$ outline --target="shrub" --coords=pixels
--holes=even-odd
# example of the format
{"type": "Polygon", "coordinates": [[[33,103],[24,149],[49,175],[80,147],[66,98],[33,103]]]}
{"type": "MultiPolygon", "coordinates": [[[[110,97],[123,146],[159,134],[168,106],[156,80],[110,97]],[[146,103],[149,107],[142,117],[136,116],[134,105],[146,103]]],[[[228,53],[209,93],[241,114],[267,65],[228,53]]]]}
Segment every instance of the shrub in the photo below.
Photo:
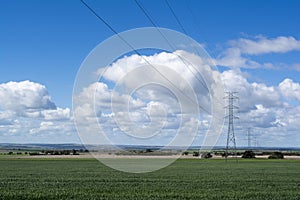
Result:
{"type": "Polygon", "coordinates": [[[247,150],[243,153],[242,158],[255,158],[255,153],[251,150],[247,150]]]}
{"type": "Polygon", "coordinates": [[[146,149],[145,153],[150,153],[154,151],[150,149],[146,149]]]}
{"type": "Polygon", "coordinates": [[[274,152],[267,158],[272,159],[283,159],[284,157],[283,153],[281,152],[274,152]]]}
{"type": "Polygon", "coordinates": [[[199,152],[195,151],[194,150],[193,155],[194,157],[198,157],[199,156],[199,152]]]}
{"type": "Polygon", "coordinates": [[[31,156],[36,156],[41,154],[38,152],[29,152],[30,157],[31,156]]]}
{"type": "Polygon", "coordinates": [[[78,155],[80,154],[76,151],[78,150],[72,149],[72,154],[74,155],[78,155]]]}
{"type": "Polygon", "coordinates": [[[202,158],[208,159],[213,157],[212,156],[211,153],[207,152],[209,153],[204,153],[201,155],[201,159],[202,158]]]}

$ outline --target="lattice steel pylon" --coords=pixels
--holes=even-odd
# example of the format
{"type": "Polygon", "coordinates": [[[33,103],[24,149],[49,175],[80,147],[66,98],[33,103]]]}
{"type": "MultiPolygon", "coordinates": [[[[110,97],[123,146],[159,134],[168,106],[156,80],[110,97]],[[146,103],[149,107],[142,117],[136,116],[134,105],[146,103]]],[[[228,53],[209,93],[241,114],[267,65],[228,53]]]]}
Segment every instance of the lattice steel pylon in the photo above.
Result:
{"type": "Polygon", "coordinates": [[[228,118],[228,127],[227,140],[225,156],[227,162],[227,158],[229,155],[233,155],[236,159],[237,157],[236,146],[236,142],[234,130],[234,119],[237,119],[238,117],[234,115],[234,110],[239,108],[238,106],[234,105],[234,101],[238,99],[238,97],[234,95],[238,92],[226,92],[227,96],[223,97],[228,100],[228,105],[224,108],[228,109],[228,115],[226,116],[224,116],[228,118]]]}
{"type": "Polygon", "coordinates": [[[251,150],[251,130],[250,126],[247,130],[248,144],[248,150],[251,150]]]}

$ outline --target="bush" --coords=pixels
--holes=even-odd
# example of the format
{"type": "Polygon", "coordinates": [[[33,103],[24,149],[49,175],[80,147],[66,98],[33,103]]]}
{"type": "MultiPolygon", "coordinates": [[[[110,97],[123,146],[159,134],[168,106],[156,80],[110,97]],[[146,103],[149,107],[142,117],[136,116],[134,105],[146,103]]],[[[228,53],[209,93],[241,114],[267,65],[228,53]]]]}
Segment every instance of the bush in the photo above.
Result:
{"type": "Polygon", "coordinates": [[[193,154],[194,157],[199,157],[199,152],[194,151],[193,154]]]}
{"type": "Polygon", "coordinates": [[[150,149],[146,149],[145,153],[150,153],[154,151],[150,149]]]}
{"type": "Polygon", "coordinates": [[[283,159],[284,157],[283,153],[281,152],[274,152],[267,158],[272,159],[283,159]]]}
{"type": "Polygon", "coordinates": [[[242,158],[255,158],[255,153],[254,152],[250,150],[247,150],[243,153],[242,158]]]}
{"type": "Polygon", "coordinates": [[[181,152],[183,153],[181,154],[186,156],[190,153],[188,151],[184,151],[185,152],[181,152]]]}
{"type": "Polygon", "coordinates": [[[74,155],[78,155],[80,154],[76,151],[78,150],[72,149],[72,154],[74,155]]]}
{"type": "Polygon", "coordinates": [[[208,159],[213,157],[212,156],[211,153],[207,152],[209,153],[204,153],[201,155],[201,159],[202,158],[208,159]]]}
{"type": "Polygon", "coordinates": [[[70,155],[71,151],[69,150],[63,150],[62,153],[64,155],[70,155]]]}
{"type": "Polygon", "coordinates": [[[38,152],[29,152],[30,157],[31,156],[36,156],[41,154],[38,152]]]}

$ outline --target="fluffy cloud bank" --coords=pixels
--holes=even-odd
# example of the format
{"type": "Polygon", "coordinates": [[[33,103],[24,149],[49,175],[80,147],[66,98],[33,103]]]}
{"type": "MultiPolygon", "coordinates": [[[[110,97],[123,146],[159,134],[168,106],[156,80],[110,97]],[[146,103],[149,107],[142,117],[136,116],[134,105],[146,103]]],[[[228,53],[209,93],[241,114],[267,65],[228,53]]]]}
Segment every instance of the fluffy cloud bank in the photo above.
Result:
{"type": "Polygon", "coordinates": [[[267,146],[280,141],[282,146],[293,144],[294,147],[300,139],[298,132],[300,125],[300,121],[298,120],[300,116],[299,112],[300,108],[300,84],[290,79],[284,79],[276,86],[267,86],[266,84],[253,82],[251,83],[246,79],[246,75],[238,70],[223,71],[222,76],[228,90],[238,91],[240,112],[238,114],[240,119],[238,120],[236,124],[245,138],[247,127],[251,127],[256,135],[261,140],[260,144],[267,146]]]}
{"type": "MultiPolygon", "coordinates": [[[[262,146],[282,145],[295,146],[300,142],[298,131],[300,124],[300,84],[294,80],[287,78],[276,85],[269,85],[258,82],[249,82],[247,75],[238,69],[227,70],[220,72],[211,69],[207,61],[195,55],[182,51],[178,51],[171,53],[162,52],[154,55],[141,57],[136,55],[124,57],[107,67],[105,71],[99,69],[98,73],[103,75],[100,81],[91,84],[74,97],[78,103],[74,110],[87,133],[94,133],[96,138],[100,127],[94,126],[89,127],[88,124],[96,121],[100,123],[102,128],[115,143],[135,144],[135,138],[152,137],[146,142],[152,144],[168,144],[180,127],[180,142],[195,136],[195,125],[200,127],[195,145],[201,144],[205,131],[209,129],[211,124],[211,101],[218,97],[218,101],[223,101],[224,91],[208,90],[223,82],[226,90],[238,91],[240,112],[237,132],[252,127],[254,132],[256,132],[262,146]],[[189,62],[184,62],[181,57],[188,57],[189,62]],[[149,61],[154,66],[149,66],[145,60],[149,61]],[[200,109],[200,115],[196,110],[200,109]]],[[[29,81],[4,83],[0,84],[0,137],[2,142],[16,141],[21,142],[65,142],[77,140],[72,114],[69,108],[59,108],[52,100],[45,85],[29,81]]],[[[235,44],[238,48],[237,55],[252,54],[249,42],[242,47],[244,41],[239,44],[235,44]]],[[[262,45],[263,41],[258,40],[256,45],[262,45]]],[[[240,65],[245,61],[241,56],[240,65]]],[[[282,48],[281,52],[291,50],[282,48]]],[[[267,50],[261,50],[261,54],[267,52],[267,50]]],[[[277,43],[286,40],[278,39],[277,43]]],[[[222,123],[223,115],[218,122],[222,123]]],[[[273,49],[268,52],[275,52],[273,49]]]]}
{"type": "MultiPolygon", "coordinates": [[[[210,87],[222,78],[226,90],[233,91],[238,91],[240,112],[238,127],[242,135],[244,130],[250,127],[257,131],[259,137],[264,139],[261,145],[276,145],[288,138],[291,137],[298,141],[299,137],[295,134],[295,130],[300,126],[300,122],[294,119],[299,117],[297,110],[300,110],[299,103],[299,83],[289,79],[282,80],[278,85],[267,85],[263,83],[255,82],[249,82],[246,75],[237,69],[220,72],[210,70],[208,64],[195,55],[190,55],[193,61],[192,66],[202,66],[194,72],[192,67],[188,68],[177,55],[188,53],[179,51],[173,53],[168,53],[164,52],[150,56],[144,56],[144,58],[134,55],[122,58],[106,68],[105,73],[102,69],[98,71],[102,74],[101,82],[95,83],[84,89],[77,97],[81,105],[77,107],[77,111],[82,118],[82,121],[86,122],[94,116],[96,116],[101,125],[103,130],[109,133],[111,138],[116,139],[114,142],[131,141],[131,137],[124,137],[119,133],[131,130],[136,130],[147,135],[138,135],[142,137],[153,134],[156,130],[160,130],[160,134],[158,140],[151,142],[164,141],[168,141],[176,132],[179,127],[187,130],[192,121],[200,126],[200,134],[202,138],[204,133],[210,126],[211,120],[209,111],[210,107],[211,99],[206,87],[210,87]],[[182,114],[180,111],[182,105],[192,106],[188,98],[180,104],[177,98],[180,95],[172,93],[173,86],[165,80],[164,84],[148,85],[141,83],[148,83],[152,80],[157,83],[161,80],[148,68],[142,68],[147,64],[144,59],[148,60],[155,66],[170,80],[176,84],[186,94],[192,96],[185,88],[189,85],[200,104],[204,109],[199,116],[192,115],[184,120],[181,120],[182,114]],[[163,66],[171,66],[171,69],[176,72],[164,71],[163,66]],[[151,123],[155,125],[147,133],[147,129],[151,123]],[[275,141],[278,135],[282,136],[281,141],[275,141]],[[113,104],[114,109],[110,106],[113,104]],[[204,81],[206,85],[202,85],[204,81]],[[138,83],[140,87],[136,87],[138,83]]],[[[219,100],[224,98],[224,90],[219,94],[219,100]]],[[[199,139],[197,144],[201,144],[199,139]]]]}
{"type": "Polygon", "coordinates": [[[230,91],[237,91],[240,98],[240,112],[247,112],[251,110],[251,109],[255,109],[256,105],[260,104],[266,107],[279,107],[283,105],[283,102],[281,101],[281,97],[279,89],[275,86],[267,86],[266,84],[254,82],[250,83],[245,76],[240,70],[227,70],[222,73],[222,79],[224,82],[226,89],[230,91]]]}
{"type": "Polygon", "coordinates": [[[9,82],[0,84],[0,134],[3,142],[9,142],[9,137],[14,137],[15,142],[34,142],[38,137],[40,142],[51,142],[51,140],[58,142],[62,139],[62,142],[66,141],[65,134],[74,133],[74,128],[71,119],[71,113],[69,108],[65,108],[65,109],[57,107],[53,101],[52,101],[47,89],[44,85],[26,80],[27,81],[15,82],[9,82]],[[52,135],[52,138],[49,136],[52,135]]]}
{"type": "Polygon", "coordinates": [[[52,102],[47,90],[46,87],[38,83],[31,82],[27,80],[28,81],[16,82],[12,82],[4,83],[0,84],[0,108],[6,110],[20,111],[25,110],[51,109],[56,109],[56,105],[52,102]]]}
{"type": "MultiPolygon", "coordinates": [[[[74,110],[78,125],[82,122],[94,122],[93,116],[98,118],[101,128],[113,141],[117,138],[122,138],[122,135],[133,136],[129,140],[135,139],[137,143],[149,142],[163,144],[171,142],[176,133],[185,130],[191,130],[195,127],[200,126],[207,129],[210,119],[212,113],[220,112],[224,113],[222,102],[223,89],[220,89],[221,78],[220,74],[209,65],[205,59],[184,51],[176,51],[172,53],[163,52],[148,56],[143,56],[133,55],[124,57],[107,67],[98,71],[98,75],[102,75],[101,82],[91,84],[82,90],[82,92],[75,97],[76,105],[74,110]],[[213,110],[210,105],[212,97],[219,100],[213,110]],[[149,138],[147,141],[140,138],[149,138]]],[[[196,134],[192,130],[181,134],[182,135],[196,134]]],[[[219,115],[219,120],[223,121],[223,115],[219,115]]],[[[88,132],[85,128],[83,132],[88,132]]],[[[184,139],[189,139],[192,137],[187,137],[184,139]]],[[[85,124],[82,125],[86,128],[85,124]]]]}

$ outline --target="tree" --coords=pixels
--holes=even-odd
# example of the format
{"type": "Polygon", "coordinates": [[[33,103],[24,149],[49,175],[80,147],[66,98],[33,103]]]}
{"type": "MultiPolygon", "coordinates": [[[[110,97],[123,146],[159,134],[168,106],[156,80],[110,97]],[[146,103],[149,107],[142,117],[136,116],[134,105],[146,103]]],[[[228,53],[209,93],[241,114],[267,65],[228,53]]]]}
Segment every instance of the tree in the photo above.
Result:
{"type": "Polygon", "coordinates": [[[150,153],[154,151],[150,149],[146,149],[145,153],[150,153]]]}
{"type": "Polygon", "coordinates": [[[72,154],[75,155],[79,155],[79,154],[76,149],[72,149],[72,154]]]}
{"type": "Polygon", "coordinates": [[[274,152],[267,158],[272,159],[283,159],[284,158],[284,154],[281,152],[274,152]]]}
{"type": "Polygon", "coordinates": [[[251,150],[247,150],[243,153],[242,158],[255,158],[255,153],[251,150]]]}
{"type": "Polygon", "coordinates": [[[205,153],[201,154],[201,158],[203,158],[207,159],[212,158],[212,157],[211,153],[207,152],[209,153],[205,153]]]}
{"type": "Polygon", "coordinates": [[[195,151],[193,153],[194,158],[195,157],[199,157],[199,152],[195,151]]]}

